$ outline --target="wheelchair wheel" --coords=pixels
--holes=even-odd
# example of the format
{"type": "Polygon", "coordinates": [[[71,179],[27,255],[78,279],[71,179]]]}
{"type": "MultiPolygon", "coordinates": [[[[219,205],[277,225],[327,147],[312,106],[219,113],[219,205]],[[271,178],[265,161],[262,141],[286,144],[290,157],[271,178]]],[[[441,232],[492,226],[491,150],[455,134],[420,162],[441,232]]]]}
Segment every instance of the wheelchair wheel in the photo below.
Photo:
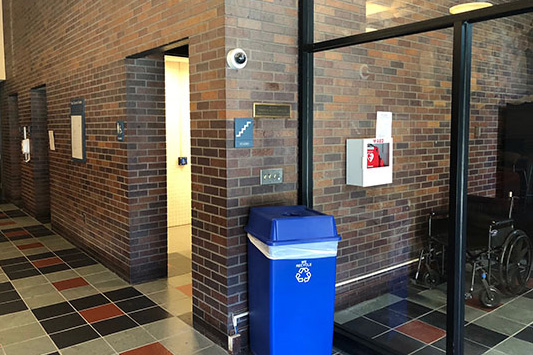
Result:
{"type": "Polygon", "coordinates": [[[504,247],[501,258],[501,277],[506,291],[511,294],[514,295],[518,294],[524,290],[531,274],[532,254],[532,249],[529,237],[522,230],[517,230],[512,235],[504,247]]]}
{"type": "Polygon", "coordinates": [[[493,308],[496,307],[500,304],[501,300],[501,296],[499,292],[494,286],[490,286],[488,290],[482,289],[479,295],[480,301],[485,307],[493,308]]]}
{"type": "Polygon", "coordinates": [[[440,283],[440,275],[437,270],[432,269],[428,269],[423,275],[423,281],[426,286],[430,288],[432,288],[436,286],[440,283]]]}

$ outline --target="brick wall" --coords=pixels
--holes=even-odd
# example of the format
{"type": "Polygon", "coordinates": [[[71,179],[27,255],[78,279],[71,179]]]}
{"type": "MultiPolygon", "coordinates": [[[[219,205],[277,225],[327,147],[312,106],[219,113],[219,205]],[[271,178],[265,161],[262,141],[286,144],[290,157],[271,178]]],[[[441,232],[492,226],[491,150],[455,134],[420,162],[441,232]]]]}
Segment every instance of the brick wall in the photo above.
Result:
{"type": "Polygon", "coordinates": [[[167,232],[166,165],[165,102],[164,77],[164,61],[163,54],[155,57],[126,60],[127,114],[126,130],[127,158],[124,162],[127,166],[127,202],[129,210],[130,279],[133,283],[167,275],[167,232]]]}
{"type": "MultiPolygon", "coordinates": [[[[226,52],[237,47],[244,49],[248,55],[249,61],[247,67],[241,70],[226,69],[227,81],[226,97],[227,113],[227,138],[228,220],[228,234],[226,250],[228,257],[228,310],[236,314],[247,310],[246,236],[243,228],[247,222],[249,207],[265,205],[291,205],[297,202],[296,190],[297,186],[297,65],[298,1],[288,0],[272,2],[252,0],[250,1],[226,1],[227,24],[226,29],[226,52]],[[233,119],[251,117],[254,102],[271,103],[285,103],[291,105],[291,119],[254,118],[254,147],[250,149],[246,148],[233,148],[233,119]],[[284,182],[278,185],[259,185],[260,170],[268,168],[283,168],[284,182]]],[[[246,320],[240,322],[241,344],[247,345],[246,320]]]]}
{"type": "MultiPolygon", "coordinates": [[[[217,342],[226,344],[228,325],[227,301],[226,209],[226,148],[224,2],[220,0],[198,1],[142,2],[130,0],[77,2],[61,0],[50,2],[34,1],[4,2],[7,79],[2,88],[2,116],[10,119],[3,121],[3,186],[6,197],[13,201],[20,200],[20,183],[27,187],[31,178],[28,172],[21,173],[19,127],[31,121],[30,89],[46,85],[48,129],[55,131],[56,151],[49,151],[50,201],[53,229],[90,253],[127,280],[134,282],[163,275],[167,256],[162,252],[166,247],[166,212],[164,138],[161,67],[152,59],[125,59],[131,56],[188,37],[190,51],[193,186],[194,194],[193,239],[194,323],[217,342]],[[70,135],[70,101],[74,98],[85,98],[87,161],[83,163],[72,161],[70,135]],[[126,141],[118,143],[115,131],[116,120],[126,121],[126,141]]],[[[27,199],[36,195],[28,188],[24,188],[27,199]]]]}
{"type": "MultiPolygon", "coordinates": [[[[232,0],[141,2],[131,0],[78,2],[63,0],[51,2],[34,1],[4,2],[7,80],[2,89],[3,140],[3,192],[13,200],[20,199],[19,181],[27,185],[30,174],[20,172],[19,126],[31,122],[31,89],[46,85],[47,127],[55,132],[56,151],[49,152],[51,218],[54,229],[95,256],[127,280],[136,281],[164,275],[166,236],[166,210],[162,68],[161,56],[132,59],[128,57],[188,37],[189,41],[191,118],[193,320],[196,327],[224,346],[232,330],[230,314],[247,310],[246,236],[243,229],[250,206],[292,204],[297,202],[297,0],[232,0]],[[290,103],[291,119],[254,119],[254,148],[244,149],[233,148],[233,118],[251,117],[253,102],[290,103]],[[82,163],[71,160],[69,102],[78,96],[86,99],[87,162],[82,163]],[[234,47],[242,47],[249,55],[249,65],[243,70],[227,69],[224,55],[234,47]],[[284,184],[260,186],[260,168],[284,168],[284,184]],[[126,141],[116,141],[115,121],[126,121],[126,141]]],[[[450,31],[441,31],[316,55],[315,156],[314,207],[335,216],[343,239],[340,245],[337,280],[344,280],[410,258],[423,240],[426,210],[445,204],[447,195],[451,61],[450,31]],[[375,110],[394,111],[395,165],[393,185],[365,189],[345,186],[345,138],[372,136],[375,110]]],[[[521,76],[523,39],[512,43],[501,38],[520,37],[528,21],[508,21],[502,26],[487,26],[481,38],[492,38],[475,53],[483,67],[475,72],[473,126],[482,126],[480,133],[473,128],[471,191],[489,194],[494,190],[495,157],[486,151],[494,148],[498,105],[527,94],[521,76]],[[506,68],[508,63],[520,63],[511,74],[506,68]]],[[[316,40],[350,34],[371,24],[364,21],[364,2],[358,1],[316,1],[316,40]]],[[[340,308],[395,286],[407,280],[404,270],[338,290],[337,303],[340,308]]],[[[449,1],[441,0],[427,4],[427,18],[446,13],[449,1]]],[[[384,26],[421,19],[420,11],[410,11],[406,19],[382,18],[384,26]]],[[[241,347],[247,347],[246,324],[241,324],[241,347]]]]}

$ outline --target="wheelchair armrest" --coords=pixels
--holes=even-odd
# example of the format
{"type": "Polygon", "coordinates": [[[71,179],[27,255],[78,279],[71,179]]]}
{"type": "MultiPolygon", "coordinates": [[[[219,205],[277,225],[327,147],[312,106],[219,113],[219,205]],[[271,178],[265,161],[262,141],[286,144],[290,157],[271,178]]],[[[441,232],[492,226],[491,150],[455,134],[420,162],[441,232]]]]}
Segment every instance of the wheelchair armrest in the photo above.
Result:
{"type": "Polygon", "coordinates": [[[505,219],[507,220],[493,221],[491,224],[491,229],[499,229],[507,227],[512,227],[514,222],[514,220],[512,219],[505,219]]]}
{"type": "Polygon", "coordinates": [[[440,211],[431,211],[430,213],[430,217],[433,218],[448,218],[448,211],[442,210],[440,211]]]}

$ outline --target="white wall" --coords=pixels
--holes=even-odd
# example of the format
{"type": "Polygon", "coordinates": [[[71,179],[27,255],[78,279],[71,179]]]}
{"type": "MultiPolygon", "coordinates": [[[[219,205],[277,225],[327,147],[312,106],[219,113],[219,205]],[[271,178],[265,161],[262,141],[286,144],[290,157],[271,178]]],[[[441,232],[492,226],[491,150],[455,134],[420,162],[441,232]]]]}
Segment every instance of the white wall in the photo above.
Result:
{"type": "Polygon", "coordinates": [[[165,82],[166,104],[166,126],[167,148],[167,189],[168,227],[191,224],[191,180],[190,157],[190,117],[189,82],[189,65],[188,58],[165,56],[165,82]],[[178,165],[178,157],[187,157],[188,165],[178,165]]]}

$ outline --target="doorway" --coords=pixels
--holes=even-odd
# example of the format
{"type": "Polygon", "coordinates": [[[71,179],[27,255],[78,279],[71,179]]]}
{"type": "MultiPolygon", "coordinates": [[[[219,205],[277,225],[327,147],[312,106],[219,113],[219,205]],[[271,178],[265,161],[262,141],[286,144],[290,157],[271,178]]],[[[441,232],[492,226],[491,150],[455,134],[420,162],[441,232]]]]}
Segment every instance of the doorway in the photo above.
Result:
{"type": "Polygon", "coordinates": [[[191,251],[191,178],[190,155],[191,151],[190,136],[190,110],[189,87],[189,59],[181,56],[165,55],[165,89],[167,161],[167,216],[168,238],[168,274],[169,282],[192,300],[191,251]]]}

